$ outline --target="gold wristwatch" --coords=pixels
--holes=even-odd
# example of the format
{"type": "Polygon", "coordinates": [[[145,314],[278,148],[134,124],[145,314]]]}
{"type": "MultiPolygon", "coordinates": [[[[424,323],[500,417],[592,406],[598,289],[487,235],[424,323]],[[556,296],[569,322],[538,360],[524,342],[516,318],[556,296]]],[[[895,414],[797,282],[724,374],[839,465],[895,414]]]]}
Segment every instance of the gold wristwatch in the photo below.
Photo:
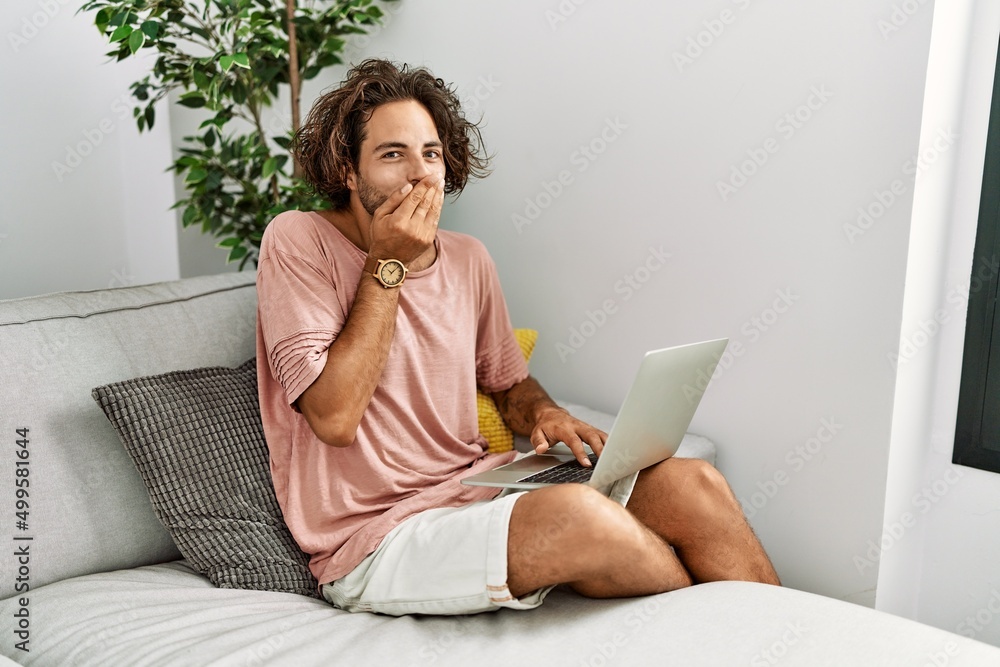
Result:
{"type": "Polygon", "coordinates": [[[363,269],[363,273],[370,274],[378,280],[384,288],[391,288],[400,286],[406,278],[407,270],[403,263],[396,259],[384,259],[382,260],[369,256],[366,261],[363,269]]]}

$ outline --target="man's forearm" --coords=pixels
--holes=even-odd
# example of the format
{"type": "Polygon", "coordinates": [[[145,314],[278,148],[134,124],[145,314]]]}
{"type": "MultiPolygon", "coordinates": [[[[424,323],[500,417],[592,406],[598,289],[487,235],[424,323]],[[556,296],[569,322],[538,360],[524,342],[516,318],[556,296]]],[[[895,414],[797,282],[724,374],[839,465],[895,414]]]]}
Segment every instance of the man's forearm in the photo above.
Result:
{"type": "Polygon", "coordinates": [[[529,377],[505,391],[492,394],[501,414],[511,429],[520,435],[528,436],[536,453],[543,453],[560,441],[567,445],[582,466],[591,466],[585,447],[589,444],[594,453],[600,455],[607,436],[604,432],[575,418],[566,410],[557,405],[534,378],[529,377]]]}
{"type": "Polygon", "coordinates": [[[326,364],[320,375],[300,397],[297,404],[312,429],[322,441],[335,446],[346,446],[353,442],[357,428],[376,388],[388,358],[394,334],[400,288],[385,289],[366,273],[361,278],[355,299],[343,329],[328,350],[326,364]]]}
{"type": "Polygon", "coordinates": [[[526,436],[530,434],[544,412],[548,410],[562,410],[533,377],[529,377],[505,391],[493,394],[500,413],[504,420],[515,433],[526,436]]]}

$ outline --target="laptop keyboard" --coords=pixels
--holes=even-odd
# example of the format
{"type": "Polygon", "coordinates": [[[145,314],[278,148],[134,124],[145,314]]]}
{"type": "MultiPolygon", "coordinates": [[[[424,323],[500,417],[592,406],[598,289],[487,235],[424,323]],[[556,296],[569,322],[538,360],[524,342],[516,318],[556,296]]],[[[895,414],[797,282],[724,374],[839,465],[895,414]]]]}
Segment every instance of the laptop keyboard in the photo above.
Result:
{"type": "MultiPolygon", "coordinates": [[[[589,481],[594,471],[593,467],[585,467],[575,460],[571,460],[517,481],[527,483],[561,483],[584,482],[589,481]]],[[[588,455],[592,466],[596,466],[598,456],[592,453],[588,455]]]]}

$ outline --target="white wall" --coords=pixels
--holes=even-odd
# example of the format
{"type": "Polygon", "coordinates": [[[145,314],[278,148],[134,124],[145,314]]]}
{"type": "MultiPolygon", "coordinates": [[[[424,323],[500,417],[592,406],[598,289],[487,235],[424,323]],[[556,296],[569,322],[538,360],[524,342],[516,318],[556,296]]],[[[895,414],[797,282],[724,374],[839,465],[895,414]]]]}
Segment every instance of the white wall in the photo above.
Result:
{"type": "Polygon", "coordinates": [[[171,176],[163,172],[171,157],[166,104],[160,106],[153,132],[140,136],[133,121],[129,87],[150,66],[129,62],[113,64],[103,54],[109,49],[93,25],[91,15],[74,14],[80,3],[63,0],[6,0],[0,7],[0,91],[0,174],[0,299],[50,292],[135,284],[178,278],[175,212],[167,210],[174,200],[171,176]]]}
{"type": "Polygon", "coordinates": [[[957,137],[954,148],[942,154],[938,165],[919,181],[915,197],[904,313],[903,341],[910,346],[898,378],[878,594],[878,607],[1000,646],[1000,529],[995,518],[1000,507],[1000,475],[951,464],[964,341],[967,300],[973,270],[991,274],[996,268],[972,266],[1000,22],[1000,4],[982,0],[962,0],[936,5],[922,129],[922,144],[930,146],[934,127],[950,125],[957,137]],[[918,335],[922,324],[932,335],[918,335]]]}
{"type": "MultiPolygon", "coordinates": [[[[719,465],[752,513],[752,521],[787,585],[873,605],[878,564],[858,568],[855,561],[881,533],[895,372],[886,355],[898,347],[913,178],[905,163],[916,154],[931,17],[929,5],[895,17],[891,0],[707,2],[535,2],[475,3],[402,1],[363,52],[425,65],[456,86],[486,122],[483,135],[496,154],[495,173],[446,209],[445,225],[483,238],[498,264],[514,322],[542,331],[531,369],[555,395],[616,410],[644,350],[725,335],[743,351],[716,377],[691,428],[719,443],[719,465]],[[745,184],[723,201],[716,183],[766,148],[773,151],[745,184]],[[858,207],[872,208],[877,218],[850,239],[843,226],[858,218],[858,207]],[[700,38],[707,46],[680,70],[673,56],[700,38]],[[663,265],[649,255],[651,247],[671,254],[663,265]],[[628,288],[624,276],[645,281],[638,290],[628,288]],[[580,148],[590,144],[598,155],[588,159],[580,148]],[[514,214],[534,220],[518,228],[514,214]],[[799,113],[798,128],[784,118],[799,113]]],[[[337,82],[343,70],[329,74],[323,86],[337,82]]]]}

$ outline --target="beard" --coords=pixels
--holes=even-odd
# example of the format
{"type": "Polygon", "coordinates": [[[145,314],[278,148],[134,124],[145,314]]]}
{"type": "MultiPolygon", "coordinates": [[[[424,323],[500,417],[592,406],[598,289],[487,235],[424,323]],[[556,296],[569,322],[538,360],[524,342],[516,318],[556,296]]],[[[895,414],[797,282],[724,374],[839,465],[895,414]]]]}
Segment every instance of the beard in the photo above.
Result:
{"type": "Polygon", "coordinates": [[[356,174],[356,178],[358,189],[358,195],[363,207],[368,214],[374,217],[376,210],[391,196],[382,192],[362,178],[360,174],[356,174]]]}

